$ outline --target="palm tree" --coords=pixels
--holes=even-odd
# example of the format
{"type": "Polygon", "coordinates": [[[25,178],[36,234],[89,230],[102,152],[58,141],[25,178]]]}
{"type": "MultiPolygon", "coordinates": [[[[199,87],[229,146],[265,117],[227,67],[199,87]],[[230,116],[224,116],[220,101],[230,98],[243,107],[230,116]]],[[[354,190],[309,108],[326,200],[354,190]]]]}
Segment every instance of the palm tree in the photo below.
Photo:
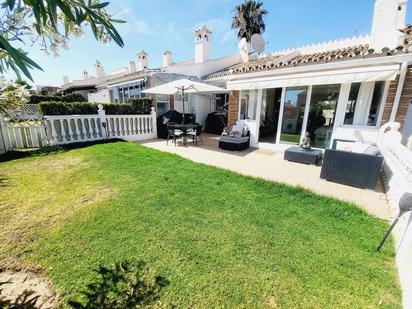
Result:
{"type": "Polygon", "coordinates": [[[249,43],[253,34],[262,34],[265,30],[264,17],[268,14],[267,10],[263,9],[263,3],[258,1],[250,0],[245,0],[245,2],[241,4],[236,6],[235,11],[234,9],[235,15],[232,21],[232,29],[237,29],[238,31],[237,35],[239,39],[245,38],[249,43]]]}

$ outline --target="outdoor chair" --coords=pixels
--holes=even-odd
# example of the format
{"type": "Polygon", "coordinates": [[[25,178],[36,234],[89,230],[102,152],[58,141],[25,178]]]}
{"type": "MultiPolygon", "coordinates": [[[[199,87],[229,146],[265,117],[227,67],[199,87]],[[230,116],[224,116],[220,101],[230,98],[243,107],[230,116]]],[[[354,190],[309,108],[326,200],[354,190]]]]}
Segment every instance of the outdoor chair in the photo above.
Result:
{"type": "Polygon", "coordinates": [[[249,148],[250,144],[250,133],[247,126],[243,124],[237,124],[239,125],[225,127],[223,132],[219,139],[219,148],[224,150],[237,151],[241,151],[249,148]]]}
{"type": "Polygon", "coordinates": [[[201,133],[202,133],[202,125],[198,124],[196,124],[197,126],[192,130],[188,131],[188,136],[192,137],[193,141],[197,147],[198,140],[200,140],[203,145],[203,141],[201,133]]]}
{"type": "Polygon", "coordinates": [[[167,125],[167,134],[168,132],[167,139],[167,144],[168,146],[169,139],[173,139],[173,141],[176,147],[176,138],[180,137],[182,134],[183,133],[179,130],[175,129],[175,127],[176,123],[172,122],[168,122],[167,125]]]}
{"type": "Polygon", "coordinates": [[[375,190],[376,186],[383,163],[384,159],[380,154],[377,147],[373,145],[366,145],[364,152],[354,152],[346,150],[337,150],[337,143],[342,142],[347,145],[356,144],[354,141],[334,140],[332,149],[326,149],[324,155],[322,168],[320,177],[329,181],[343,184],[365,189],[375,190]]]}

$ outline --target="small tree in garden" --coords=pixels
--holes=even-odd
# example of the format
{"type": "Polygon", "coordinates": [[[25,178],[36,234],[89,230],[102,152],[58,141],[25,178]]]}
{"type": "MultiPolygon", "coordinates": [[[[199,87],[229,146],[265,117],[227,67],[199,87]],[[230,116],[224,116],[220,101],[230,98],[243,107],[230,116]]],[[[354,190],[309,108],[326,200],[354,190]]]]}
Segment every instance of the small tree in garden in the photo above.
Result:
{"type": "Polygon", "coordinates": [[[253,34],[262,34],[265,30],[265,26],[264,17],[268,14],[267,10],[263,9],[263,3],[259,1],[250,0],[246,0],[243,4],[237,5],[234,11],[235,15],[232,21],[232,28],[238,31],[237,35],[239,39],[245,38],[249,43],[253,34]]]}
{"type": "Polygon", "coordinates": [[[27,103],[29,99],[30,95],[29,91],[26,85],[22,84],[14,83],[9,83],[3,87],[0,91],[0,114],[4,114],[8,110],[12,110],[16,109],[23,104],[27,103]]]}
{"type": "Polygon", "coordinates": [[[39,65],[32,60],[24,50],[20,48],[28,39],[33,43],[39,43],[41,49],[47,53],[51,52],[56,55],[60,48],[68,49],[68,42],[71,37],[80,37],[84,32],[84,28],[90,27],[96,39],[103,43],[113,40],[120,46],[125,44],[113,24],[124,22],[113,18],[106,9],[109,3],[95,0],[5,0],[1,3],[2,13],[0,20],[0,74],[12,69],[19,78],[22,73],[32,81],[30,69],[42,69],[39,65]]]}

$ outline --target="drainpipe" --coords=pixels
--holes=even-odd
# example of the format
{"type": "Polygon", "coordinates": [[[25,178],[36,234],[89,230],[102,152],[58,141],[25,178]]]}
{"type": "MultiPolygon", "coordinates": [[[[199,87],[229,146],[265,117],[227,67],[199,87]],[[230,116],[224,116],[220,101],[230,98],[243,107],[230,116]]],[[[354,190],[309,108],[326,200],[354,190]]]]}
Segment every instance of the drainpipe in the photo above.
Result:
{"type": "Polygon", "coordinates": [[[399,81],[395,97],[394,102],[389,120],[390,122],[394,122],[396,118],[396,116],[400,102],[401,97],[405,79],[407,71],[408,66],[408,62],[403,62],[401,66],[401,69],[399,81]]]}

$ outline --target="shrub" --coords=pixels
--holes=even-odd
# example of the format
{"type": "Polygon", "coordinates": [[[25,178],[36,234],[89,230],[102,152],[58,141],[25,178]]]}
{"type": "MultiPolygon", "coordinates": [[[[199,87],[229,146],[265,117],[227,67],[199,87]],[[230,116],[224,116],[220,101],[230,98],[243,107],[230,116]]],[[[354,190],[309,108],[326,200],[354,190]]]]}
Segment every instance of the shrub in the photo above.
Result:
{"type": "Polygon", "coordinates": [[[73,103],[57,102],[43,102],[39,104],[42,115],[57,115],[92,114],[97,114],[98,107],[96,103],[85,103],[77,102],[73,103]]]}
{"type": "MultiPolygon", "coordinates": [[[[98,114],[98,103],[86,102],[74,102],[70,103],[64,102],[41,102],[39,106],[42,114],[51,116],[54,115],[73,115],[94,114],[98,114]]],[[[107,115],[111,115],[134,114],[150,114],[152,104],[152,100],[147,98],[141,99],[135,99],[129,103],[106,103],[102,104],[107,115]]]]}
{"type": "Polygon", "coordinates": [[[36,94],[31,96],[28,103],[31,104],[38,104],[42,102],[87,102],[86,98],[82,95],[77,93],[71,93],[73,94],[61,95],[38,95],[36,94]]]}
{"type": "Polygon", "coordinates": [[[148,98],[142,98],[140,99],[130,99],[128,103],[131,105],[133,111],[138,114],[149,114],[151,110],[152,104],[152,99],[148,98]]]}

